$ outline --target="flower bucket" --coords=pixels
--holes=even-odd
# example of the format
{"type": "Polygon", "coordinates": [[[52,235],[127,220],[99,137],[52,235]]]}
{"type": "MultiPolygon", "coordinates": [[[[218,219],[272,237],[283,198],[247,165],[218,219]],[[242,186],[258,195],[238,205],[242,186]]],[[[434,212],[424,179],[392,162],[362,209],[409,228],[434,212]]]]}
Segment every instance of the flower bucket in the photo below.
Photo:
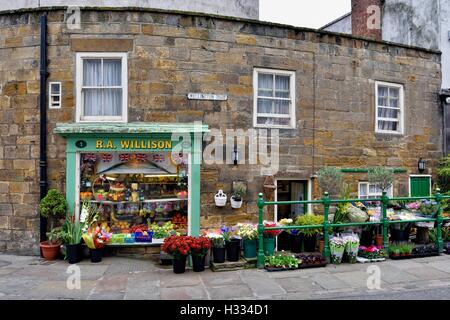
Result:
{"type": "Polygon", "coordinates": [[[316,251],[317,237],[316,235],[312,235],[310,236],[305,236],[303,237],[304,251],[307,252],[314,252],[316,251]]]}
{"type": "Polygon", "coordinates": [[[301,253],[302,251],[303,239],[303,235],[301,234],[295,234],[297,235],[291,234],[290,236],[291,248],[291,252],[294,253],[301,253]]]}
{"type": "Polygon", "coordinates": [[[263,245],[264,253],[265,256],[270,256],[274,255],[275,249],[275,238],[264,237],[263,245]]]}
{"type": "Polygon", "coordinates": [[[212,248],[213,254],[213,262],[216,263],[224,263],[225,261],[225,256],[226,250],[224,247],[218,248],[214,247],[212,248]]]}
{"type": "Polygon", "coordinates": [[[345,251],[346,245],[345,241],[341,238],[339,237],[335,237],[331,239],[329,244],[331,257],[331,263],[336,264],[340,264],[342,263],[342,259],[345,251]]]}
{"type": "Polygon", "coordinates": [[[196,272],[203,272],[205,269],[205,264],[206,256],[194,255],[192,255],[193,271],[196,272]]]}
{"type": "Polygon", "coordinates": [[[222,191],[224,190],[219,190],[216,194],[214,198],[215,199],[215,203],[217,207],[222,207],[226,206],[227,200],[227,195],[222,191]]]}
{"type": "Polygon", "coordinates": [[[177,256],[179,257],[174,257],[172,261],[173,265],[173,272],[176,274],[181,274],[185,272],[186,266],[186,256],[177,256]]]}
{"type": "Polygon", "coordinates": [[[90,249],[90,254],[91,262],[94,263],[98,263],[102,261],[103,251],[103,249],[90,249]]]}
{"type": "Polygon", "coordinates": [[[240,201],[235,201],[233,197],[230,198],[231,205],[233,209],[238,209],[242,207],[243,202],[242,200],[240,201]]]}
{"type": "Polygon", "coordinates": [[[256,238],[255,240],[244,239],[244,257],[247,258],[255,258],[257,255],[257,242],[256,238]]]}
{"type": "Polygon", "coordinates": [[[239,239],[231,239],[230,241],[226,241],[225,247],[226,245],[226,251],[227,261],[234,262],[239,261],[240,254],[240,250],[241,240],[239,239]]]}
{"type": "Polygon", "coordinates": [[[73,245],[66,244],[66,254],[69,264],[75,264],[81,261],[82,259],[82,248],[81,244],[77,244],[73,245]]]}

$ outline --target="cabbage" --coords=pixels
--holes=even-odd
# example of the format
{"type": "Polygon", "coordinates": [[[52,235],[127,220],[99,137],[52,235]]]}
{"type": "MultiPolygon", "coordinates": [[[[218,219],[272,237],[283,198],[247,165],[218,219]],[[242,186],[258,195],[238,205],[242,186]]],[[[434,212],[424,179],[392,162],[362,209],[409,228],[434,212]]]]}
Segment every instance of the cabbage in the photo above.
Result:
{"type": "Polygon", "coordinates": [[[358,223],[366,222],[369,218],[369,217],[366,212],[354,206],[352,206],[347,209],[347,211],[348,217],[351,222],[358,223]]]}

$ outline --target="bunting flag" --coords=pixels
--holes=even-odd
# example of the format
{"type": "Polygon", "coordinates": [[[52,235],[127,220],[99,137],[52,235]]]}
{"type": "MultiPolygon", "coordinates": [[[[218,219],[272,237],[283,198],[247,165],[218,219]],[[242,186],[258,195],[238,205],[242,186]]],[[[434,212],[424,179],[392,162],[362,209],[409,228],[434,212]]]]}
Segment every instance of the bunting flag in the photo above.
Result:
{"type": "Polygon", "coordinates": [[[97,157],[96,154],[92,153],[87,153],[89,154],[84,154],[83,159],[85,160],[83,161],[87,161],[96,162],[97,161],[97,157]]]}
{"type": "Polygon", "coordinates": [[[155,154],[152,156],[153,162],[160,162],[158,163],[164,162],[164,155],[162,154],[155,154]]]}
{"type": "Polygon", "coordinates": [[[145,154],[136,154],[135,156],[136,160],[140,162],[144,162],[147,161],[147,155],[145,154]]]}
{"type": "Polygon", "coordinates": [[[107,163],[111,162],[113,157],[112,154],[102,154],[101,157],[102,161],[106,163],[107,163]]]}
{"type": "Polygon", "coordinates": [[[122,162],[126,162],[130,161],[130,155],[128,154],[119,154],[119,160],[122,162]]]}

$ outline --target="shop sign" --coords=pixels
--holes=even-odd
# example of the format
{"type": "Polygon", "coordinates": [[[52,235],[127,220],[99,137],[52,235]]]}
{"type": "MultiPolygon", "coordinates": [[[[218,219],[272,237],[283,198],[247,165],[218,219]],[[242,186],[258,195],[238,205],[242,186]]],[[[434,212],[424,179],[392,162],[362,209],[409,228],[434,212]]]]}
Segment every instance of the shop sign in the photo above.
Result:
{"type": "Polygon", "coordinates": [[[220,94],[214,94],[196,93],[189,93],[188,95],[188,99],[191,100],[203,100],[222,101],[226,101],[228,98],[226,94],[218,95],[220,94]]]}
{"type": "Polygon", "coordinates": [[[87,146],[87,142],[83,140],[79,140],[75,142],[76,147],[81,149],[86,147],[87,146]]]}
{"type": "Polygon", "coordinates": [[[172,149],[172,140],[153,140],[139,139],[133,140],[129,139],[116,141],[110,139],[106,140],[98,139],[95,145],[97,150],[112,150],[120,148],[121,149],[130,149],[151,150],[168,149],[172,149]]]}

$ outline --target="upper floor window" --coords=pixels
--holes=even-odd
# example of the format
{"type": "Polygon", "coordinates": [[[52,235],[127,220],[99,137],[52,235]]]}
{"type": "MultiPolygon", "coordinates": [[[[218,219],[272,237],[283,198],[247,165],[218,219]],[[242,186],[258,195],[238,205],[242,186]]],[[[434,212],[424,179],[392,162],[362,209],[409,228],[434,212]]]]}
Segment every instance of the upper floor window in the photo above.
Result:
{"type": "Polygon", "coordinates": [[[284,71],[265,69],[254,69],[254,127],[277,128],[295,128],[295,72],[289,71],[284,71]]]}
{"type": "MultiPolygon", "coordinates": [[[[381,198],[382,194],[382,190],[376,185],[375,184],[371,184],[368,182],[361,182],[359,183],[358,194],[358,198],[360,199],[364,199],[381,198]]],[[[392,187],[393,186],[389,187],[387,191],[387,196],[392,198],[393,194],[392,187]]]]}
{"type": "Polygon", "coordinates": [[[403,85],[380,82],[376,82],[376,132],[380,133],[403,134],[404,132],[404,100],[403,85]]]}
{"type": "Polygon", "coordinates": [[[127,53],[77,53],[77,121],[86,122],[98,122],[102,121],[117,122],[127,122],[127,53]]]}

